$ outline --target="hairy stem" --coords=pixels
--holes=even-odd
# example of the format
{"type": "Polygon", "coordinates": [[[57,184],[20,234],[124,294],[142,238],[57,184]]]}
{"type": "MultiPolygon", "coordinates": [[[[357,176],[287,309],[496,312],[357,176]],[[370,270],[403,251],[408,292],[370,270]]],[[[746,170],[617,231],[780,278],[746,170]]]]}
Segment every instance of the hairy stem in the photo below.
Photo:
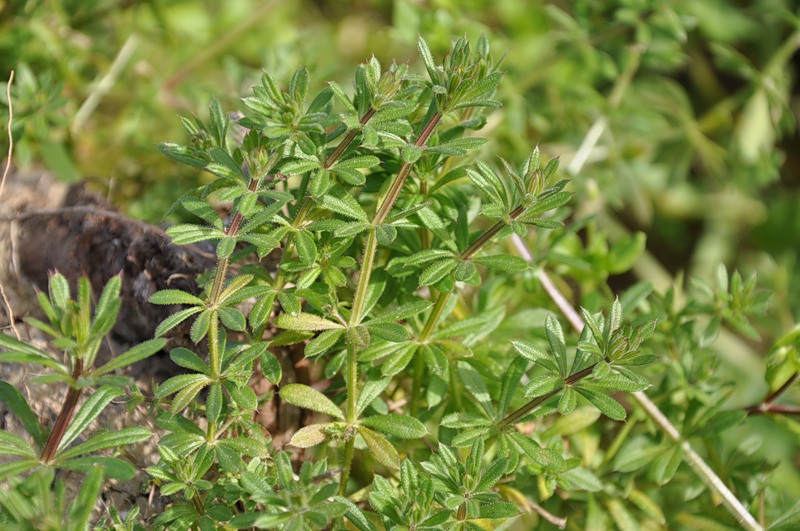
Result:
{"type": "MultiPolygon", "coordinates": [[[[347,350],[346,384],[347,388],[346,417],[349,428],[354,428],[357,420],[357,413],[356,406],[358,395],[358,373],[357,356],[358,352],[355,346],[350,343],[347,350]]],[[[345,445],[342,468],[342,474],[339,487],[339,495],[344,496],[346,492],[347,483],[350,474],[355,438],[355,433],[353,433],[351,438],[346,441],[345,445]]]]}
{"type": "MultiPolygon", "coordinates": [[[[460,258],[463,260],[467,260],[476,254],[476,253],[508,224],[506,220],[498,221],[477,238],[479,239],[474,242],[465,250],[461,253],[460,258]]],[[[520,205],[509,214],[509,221],[514,221],[525,211],[526,207],[522,205],[520,205]]]]}
{"type": "MultiPolygon", "coordinates": [[[[406,161],[390,186],[385,198],[377,210],[366,240],[362,261],[359,269],[360,273],[352,305],[348,326],[353,328],[359,325],[363,317],[363,312],[366,302],[367,291],[377,249],[377,239],[375,227],[383,222],[396,201],[411,170],[413,164],[406,161]]],[[[356,423],[355,404],[358,396],[357,349],[351,344],[348,348],[347,403],[347,415],[348,425],[356,423]]],[[[340,495],[344,495],[351,468],[354,440],[354,435],[345,445],[343,460],[343,470],[339,488],[340,495]]],[[[435,129],[442,116],[436,112],[426,125],[415,143],[418,148],[424,146],[435,129]]]]}
{"type": "MultiPolygon", "coordinates": [[[[71,385],[67,392],[64,402],[58,416],[46,442],[40,458],[42,462],[46,464],[52,461],[74,414],[81,392],[80,388],[71,385]]],[[[72,383],[76,384],[83,371],[83,363],[80,358],[76,358],[72,373],[72,383]]]]}
{"type": "MultiPolygon", "coordinates": [[[[386,195],[377,210],[373,221],[373,225],[378,225],[383,223],[397,200],[406,180],[412,169],[414,163],[405,162],[389,188],[386,195]]],[[[442,113],[436,112],[423,129],[414,145],[417,147],[424,147],[442,117],[442,113]]]]}
{"type": "Polygon", "coordinates": [[[351,438],[345,443],[343,459],[343,465],[338,492],[340,496],[346,496],[347,486],[350,474],[354,450],[355,434],[353,434],[351,438]]]}

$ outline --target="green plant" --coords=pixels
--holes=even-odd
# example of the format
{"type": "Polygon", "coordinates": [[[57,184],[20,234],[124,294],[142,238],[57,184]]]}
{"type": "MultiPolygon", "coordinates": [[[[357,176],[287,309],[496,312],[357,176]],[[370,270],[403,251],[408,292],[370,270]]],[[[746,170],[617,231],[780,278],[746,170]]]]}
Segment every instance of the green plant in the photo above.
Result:
{"type": "MultiPolygon", "coordinates": [[[[676,281],[670,289],[656,290],[650,282],[633,283],[616,295],[608,282],[610,275],[627,272],[644,252],[643,233],[610,240],[596,212],[572,212],[567,203],[586,186],[555,179],[559,163],[534,148],[518,168],[502,159],[495,164],[477,159],[485,140],[476,136],[498,104],[494,93],[502,77],[483,37],[473,51],[466,38],[457,39],[439,65],[422,37],[418,44],[426,79],[404,65],[385,68],[374,58],[356,69],[353,95],[334,81],[314,94],[308,70],[296,70],[285,88],[268,73],[244,100],[244,117],[235,120],[214,100],[207,119],[183,118],[188,144],[161,144],[161,152],[180,162],[215,175],[210,183],[181,197],[177,207],[200,221],[172,226],[168,231],[178,245],[210,240],[216,247],[217,268],[198,279],[198,295],[169,289],[152,295],[152,303],[184,306],[157,327],[159,337],[191,318],[191,338],[198,348],[172,348],[170,358],[187,371],[155,387],[160,462],[147,471],[171,506],[149,523],[160,528],[394,529],[482,529],[506,526],[519,517],[531,528],[567,518],[593,529],[707,525],[736,523],[755,530],[771,520],[788,529],[798,517],[765,478],[776,464],[753,457],[752,446],[726,444],[726,435],[759,413],[791,421],[792,410],[774,403],[797,379],[797,334],[793,331],[775,342],[764,402],[747,408],[731,406],[731,378],[708,345],[730,328],[757,341],[762,333],[755,323],[768,298],[754,281],[720,269],[716,288],[676,281]],[[329,418],[300,428],[290,440],[304,464],[295,468],[288,454],[279,451],[252,415],[272,395],[258,396],[248,384],[257,370],[278,387],[280,400],[329,418]],[[325,380],[313,385],[285,382],[273,348],[300,343],[325,380]],[[214,207],[219,201],[232,204],[230,219],[223,219],[214,207]],[[281,257],[274,272],[261,260],[276,250],[281,257]],[[562,330],[559,313],[576,331],[562,330]],[[577,313],[569,299],[586,306],[577,313]]],[[[4,338],[17,354],[32,347],[4,338]]],[[[111,518],[119,529],[135,525],[116,516],[111,518]]]]}
{"type": "Polygon", "coordinates": [[[29,324],[52,338],[52,347],[65,353],[66,362],[47,352],[6,335],[0,334],[0,361],[6,363],[28,363],[47,369],[51,373],[38,376],[32,381],[42,384],[60,383],[67,386],[65,398],[52,429],[48,432],[39,422],[22,393],[6,382],[0,382],[0,398],[18,418],[32,439],[32,443],[9,432],[3,432],[0,454],[22,458],[0,464],[0,477],[4,478],[44,466],[88,472],[100,464],[108,477],[130,479],[136,472],[132,464],[118,458],[93,455],[98,451],[140,442],[151,436],[150,430],[142,426],[131,426],[112,431],[101,431],[72,446],[84,436],[91,424],[114,398],[121,396],[133,382],[131,378],[113,373],[150,356],[165,346],[163,338],[147,341],[97,367],[94,363],[103,339],[115,323],[120,307],[119,293],[121,282],[119,277],[112,278],[105,287],[92,314],[92,295],[88,279],[82,277],[78,282],[77,299],[71,299],[69,286],[65,277],[56,273],[50,277],[49,294],[39,293],[39,302],[50,324],[34,318],[25,319],[29,324]],[[81,396],[87,388],[93,391],[78,409],[81,396]]]}
{"type": "MultiPolygon", "coordinates": [[[[247,418],[258,402],[246,384],[256,359],[271,382],[280,383],[281,370],[267,347],[306,340],[306,357],[324,361],[328,378],[342,372],[343,386],[330,397],[302,383],[282,386],[282,400],[333,418],[297,431],[290,444],[306,449],[326,442],[340,448],[339,497],[347,495],[355,447],[364,447],[385,470],[400,469],[402,449],[413,456],[413,446],[392,444],[391,439],[418,439],[428,435],[424,421],[441,418],[440,441],[456,446],[474,444],[469,471],[479,471],[484,438],[507,456],[490,467],[492,482],[472,484],[477,500],[497,501],[496,493],[483,492],[525,460],[545,478],[544,494],[551,496],[557,486],[593,490],[598,480],[586,469],[576,473],[577,460],[562,458],[563,446],[529,440],[513,428],[541,406],[555,403],[563,415],[574,413],[580,396],[615,420],[627,416],[623,407],[607,396],[609,390],[636,391],[648,387],[648,381],[628,368],[655,360],[654,355],[639,353],[640,344],[656,329],[654,321],[640,327],[622,327],[622,304],[616,300],[607,319],[584,312],[589,324],[575,354],[568,355],[563,331],[551,316],[544,326],[553,353],[547,356],[529,341],[514,343],[523,361],[509,361],[498,411],[492,403],[492,392],[485,380],[506,364],[489,365],[474,341],[489,336],[503,320],[503,312],[484,307],[473,316],[442,326],[458,301],[452,296],[460,285],[481,293],[480,265],[505,274],[529,270],[527,261],[507,254],[481,255],[485,247],[513,234],[526,235],[528,225],[551,230],[564,226],[551,212],[570,201],[565,181],[553,182],[557,159],[543,165],[537,148],[518,171],[503,160],[503,178],[484,162],[460,164],[454,161],[485,142],[467,133],[485,122],[479,110],[497,106],[491,96],[501,77],[493,68],[486,39],[479,41],[477,54],[460,38],[441,65],[436,65],[424,40],[419,45],[428,82],[395,65],[384,72],[375,58],[357,69],[352,99],[334,82],[305,105],[309,81],[306,69],[297,70],[285,92],[267,73],[245,102],[248,111],[237,124],[250,130],[238,146],[228,140],[229,121],[215,101],[209,122],[183,119],[192,145],[164,144],[161,149],[175,160],[213,172],[218,179],[181,199],[181,206],[210,225],[182,224],[168,229],[177,243],[215,240],[219,262],[200,297],[168,289],[151,297],[154,303],[188,305],[159,326],[159,336],[193,315],[192,340],[208,340],[209,364],[187,349],[173,349],[172,360],[193,372],[172,378],[155,390],[158,398],[174,395],[161,426],[173,431],[162,440],[162,464],[152,471],[166,494],[182,493],[186,501],[175,506],[184,525],[210,525],[212,521],[297,526],[296,515],[262,500],[253,515],[237,521],[235,505],[254,501],[241,491],[243,470],[259,470],[266,485],[281,488],[258,461],[271,455],[268,442],[247,418]],[[281,246],[280,266],[274,277],[251,259],[228,279],[231,264],[254,253],[261,257],[281,246]],[[529,400],[507,414],[529,360],[545,371],[525,387],[529,400]],[[226,225],[206,202],[214,197],[233,201],[232,220],[226,225]],[[393,395],[407,397],[409,415],[389,413],[384,397],[391,385],[393,395]],[[268,340],[261,339],[276,301],[279,309],[273,322],[285,331],[268,340]],[[480,205],[465,194],[465,180],[483,193],[480,205]],[[495,222],[476,231],[469,228],[477,214],[495,222]],[[245,299],[256,299],[247,318],[236,306],[245,299]],[[413,366],[410,388],[397,379],[408,365],[413,366]],[[217,467],[225,481],[213,484],[205,479],[217,467]],[[474,397],[478,410],[464,401],[463,388],[474,397]],[[208,387],[204,406],[193,400],[208,387]],[[428,291],[429,301],[418,296],[420,286],[428,291]],[[344,114],[335,113],[333,103],[344,106],[344,114]]],[[[435,522],[470,528],[483,511],[462,496],[455,506],[445,492],[452,484],[456,496],[461,478],[442,479],[434,487],[435,509],[445,511],[435,522]]],[[[375,488],[388,498],[374,502],[380,513],[393,505],[388,481],[376,478],[375,488]]],[[[453,460],[442,445],[428,473],[453,460]]],[[[347,513],[354,524],[366,518],[351,508],[347,513]]],[[[504,519],[517,513],[504,508],[495,514],[504,519]]]]}

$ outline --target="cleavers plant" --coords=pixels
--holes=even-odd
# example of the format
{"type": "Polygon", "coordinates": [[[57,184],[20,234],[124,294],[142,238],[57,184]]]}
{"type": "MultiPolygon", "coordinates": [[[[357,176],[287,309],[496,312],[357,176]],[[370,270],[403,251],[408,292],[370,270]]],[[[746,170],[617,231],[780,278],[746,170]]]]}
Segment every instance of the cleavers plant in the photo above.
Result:
{"type": "Polygon", "coordinates": [[[510,363],[498,408],[480,372],[469,362],[471,339],[490,333],[503,319],[502,309],[447,323],[463,286],[472,289],[482,282],[477,266],[512,273],[530,269],[525,260],[505,253],[486,254],[493,243],[514,233],[524,235],[530,226],[545,230],[564,226],[553,214],[570,200],[565,181],[554,181],[557,159],[543,165],[538,147],[519,169],[502,160],[503,177],[486,162],[472,162],[470,152],[486,142],[472,133],[486,123],[485,111],[500,105],[492,97],[501,77],[483,37],[474,51],[464,38],[457,40],[441,65],[436,64],[424,40],[418,42],[427,80],[412,74],[406,66],[382,67],[375,58],[357,68],[352,98],[334,82],[309,99],[307,70],[297,70],[286,91],[267,73],[245,102],[244,117],[234,121],[212,102],[209,122],[184,119],[191,145],[163,144],[162,151],[174,159],[215,174],[215,180],[178,201],[183,209],[206,222],[175,225],[168,232],[178,244],[215,241],[218,264],[197,295],[168,289],[151,296],[152,303],[184,305],[157,329],[160,336],[192,317],[191,340],[207,344],[208,358],[184,348],[172,349],[171,359],[191,372],[171,378],[155,390],[158,399],[174,396],[159,417],[159,426],[171,432],[160,441],[161,463],[150,471],[166,494],[183,496],[157,520],[164,525],[208,526],[225,522],[238,527],[322,527],[344,513],[356,527],[375,529],[374,522],[347,498],[355,450],[363,447],[386,471],[400,469],[406,504],[417,507],[416,490],[424,489],[425,509],[400,511],[390,480],[378,475],[370,501],[387,528],[397,524],[472,529],[474,519],[507,519],[519,511],[491,489],[525,459],[555,474],[575,468],[554,449],[543,448],[512,428],[540,406],[557,399],[561,414],[572,413],[581,395],[613,419],[625,418],[625,410],[605,393],[609,390],[639,390],[648,383],[626,367],[644,359],[637,350],[654,326],[623,330],[618,302],[605,326],[600,316],[592,316],[593,329],[570,359],[557,320],[549,318],[546,327],[552,358],[525,341],[514,343],[522,357],[510,363]],[[274,456],[268,439],[251,419],[259,399],[247,385],[256,361],[268,380],[279,386],[282,369],[268,347],[306,341],[305,356],[323,363],[326,378],[344,378],[332,395],[298,382],[280,386],[281,400],[332,418],[299,429],[289,444],[305,449],[325,443],[339,448],[338,499],[314,510],[330,482],[287,484],[285,454],[274,456]],[[414,440],[429,436],[425,422],[436,415],[441,419],[440,449],[422,467],[435,481],[421,479],[415,465],[401,459],[401,451],[413,456],[419,445],[392,443],[392,439],[414,440]],[[529,360],[553,372],[534,379],[524,390],[532,400],[509,413],[529,360]],[[278,501],[285,489],[298,490],[307,503],[302,510],[278,501]],[[453,446],[472,446],[463,472],[447,442],[453,446]],[[227,224],[211,206],[217,201],[233,201],[227,224]],[[259,261],[278,248],[280,253],[276,272],[259,261]],[[494,447],[498,456],[484,471],[484,443],[494,447]],[[407,408],[389,408],[387,397],[404,397],[407,408]],[[481,192],[482,202],[468,195],[465,182],[481,192]],[[271,321],[284,332],[264,337],[271,321]],[[464,403],[462,387],[474,397],[476,406],[464,403]],[[260,464],[273,456],[277,469],[260,464]],[[248,316],[240,310],[244,301],[251,302],[248,316]],[[411,381],[401,378],[410,365],[411,381]],[[494,221],[483,229],[482,218],[494,221]]]}

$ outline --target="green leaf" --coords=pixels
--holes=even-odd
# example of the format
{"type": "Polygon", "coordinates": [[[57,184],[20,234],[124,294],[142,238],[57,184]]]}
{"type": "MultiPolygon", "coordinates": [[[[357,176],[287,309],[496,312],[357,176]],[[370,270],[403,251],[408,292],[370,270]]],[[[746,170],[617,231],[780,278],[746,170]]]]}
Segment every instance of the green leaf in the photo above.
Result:
{"type": "Polygon", "coordinates": [[[174,304],[188,304],[202,306],[204,305],[204,301],[196,296],[180,290],[168,289],[170,290],[163,290],[155,293],[149,298],[149,302],[153,304],[169,305],[174,304]]]}
{"type": "Polygon", "coordinates": [[[217,311],[221,322],[224,326],[231,330],[240,332],[246,330],[246,320],[241,311],[236,308],[230,307],[219,307],[217,311]]]}
{"type": "Polygon", "coordinates": [[[458,266],[459,262],[452,258],[441,260],[442,261],[435,262],[427,267],[421,274],[419,278],[419,285],[432,285],[444,278],[458,266]]]}
{"type": "Polygon", "coordinates": [[[118,274],[113,276],[106,284],[96,305],[95,310],[94,318],[91,329],[91,334],[102,335],[107,334],[111,329],[115,323],[121,306],[121,302],[119,296],[121,285],[121,275],[118,274]]]}
{"type": "Polygon", "coordinates": [[[370,334],[379,338],[398,343],[407,341],[409,338],[409,334],[405,327],[396,323],[380,322],[370,322],[365,323],[366,328],[370,331],[370,334]]]}
{"type": "Polygon", "coordinates": [[[378,157],[370,155],[363,156],[358,156],[339,161],[331,168],[333,171],[337,171],[343,168],[348,169],[353,169],[370,168],[380,164],[380,160],[378,157]]]}
{"type": "Polygon", "coordinates": [[[568,386],[561,395],[558,404],[558,408],[559,412],[563,415],[567,415],[573,412],[577,404],[577,395],[574,389],[568,386]]]}
{"type": "Polygon", "coordinates": [[[382,373],[386,376],[393,376],[400,373],[408,364],[417,350],[418,345],[413,343],[405,343],[399,349],[389,356],[387,360],[381,367],[382,373]]]}
{"type": "Polygon", "coordinates": [[[94,466],[84,479],[76,498],[71,505],[68,518],[69,525],[68,528],[71,531],[82,531],[88,527],[89,521],[91,514],[100,492],[103,482],[103,468],[99,466],[94,466]]]}
{"type": "Polygon", "coordinates": [[[305,348],[305,356],[311,358],[323,354],[329,350],[334,346],[344,333],[343,329],[326,330],[307,344],[305,348]]]}
{"type": "Polygon", "coordinates": [[[31,445],[26,441],[20,437],[9,432],[4,431],[0,431],[0,455],[27,457],[36,457],[36,453],[31,445]]]}
{"type": "Polygon", "coordinates": [[[190,339],[196,344],[200,342],[205,337],[209,330],[212,319],[217,320],[218,318],[216,310],[203,310],[192,325],[190,329],[190,339]]]}
{"type": "Polygon", "coordinates": [[[334,187],[329,193],[317,198],[317,202],[320,206],[349,218],[363,222],[368,222],[368,217],[366,213],[355,198],[351,195],[345,192],[339,193],[332,193],[339,187],[334,187]]]}
{"type": "Polygon", "coordinates": [[[158,352],[164,348],[167,342],[165,339],[153,339],[141,343],[122,354],[113,358],[105,364],[91,372],[91,376],[96,377],[131,365],[147,358],[158,352]]]}
{"type": "Polygon", "coordinates": [[[229,236],[225,236],[218,242],[216,250],[217,260],[223,260],[229,258],[233,253],[235,249],[237,241],[236,238],[229,236]]]}
{"type": "Polygon", "coordinates": [[[124,393],[116,388],[108,386],[102,386],[93,393],[86,401],[70,423],[60,443],[59,448],[65,448],[74,440],[85,431],[89,425],[115,397],[119,396],[124,393]]]}
{"type": "Polygon", "coordinates": [[[193,315],[204,310],[200,307],[190,307],[182,310],[171,315],[162,321],[155,330],[155,336],[160,337],[193,315]]]}
{"type": "Polygon", "coordinates": [[[224,232],[220,230],[191,224],[178,224],[170,227],[166,231],[176,245],[184,245],[201,241],[210,240],[219,240],[225,236],[224,232]]]}
{"type": "Polygon", "coordinates": [[[84,442],[74,447],[62,452],[58,457],[58,461],[69,459],[74,457],[109,448],[114,448],[134,444],[150,438],[152,434],[147,428],[140,426],[130,426],[111,432],[101,432],[92,436],[84,442]]]}
{"type": "Polygon", "coordinates": [[[322,443],[329,437],[329,429],[336,424],[334,423],[321,423],[303,427],[294,434],[289,442],[290,445],[301,448],[309,448],[322,443]]]}
{"type": "Polygon", "coordinates": [[[531,343],[521,340],[512,340],[511,342],[516,351],[526,359],[535,363],[540,361],[549,359],[548,355],[531,343]]]}
{"type": "Polygon", "coordinates": [[[278,385],[282,377],[282,368],[280,362],[272,353],[267,351],[260,356],[261,369],[268,381],[274,385],[278,385]]]}
{"type": "Polygon", "coordinates": [[[317,260],[317,250],[313,235],[309,232],[304,230],[296,231],[294,240],[297,253],[300,260],[304,265],[311,265],[317,260]]]}
{"type": "Polygon", "coordinates": [[[626,417],[626,412],[623,406],[607,395],[588,389],[584,386],[577,386],[573,388],[583,396],[605,415],[614,420],[623,421],[626,417]]]}
{"type": "Polygon", "coordinates": [[[203,374],[182,374],[170,378],[158,387],[155,393],[155,397],[159,399],[163,398],[179,391],[191,385],[199,383],[207,384],[211,382],[211,379],[207,376],[203,374]]]}
{"type": "Polygon", "coordinates": [[[495,418],[495,412],[489,392],[481,375],[469,364],[463,361],[458,361],[458,371],[462,381],[467,389],[475,398],[490,418],[495,418]]]}
{"type": "Polygon", "coordinates": [[[314,159],[295,159],[288,162],[282,166],[281,171],[287,175],[297,175],[321,168],[321,165],[319,161],[314,159]]]}
{"type": "Polygon", "coordinates": [[[33,458],[8,462],[0,464],[0,479],[5,479],[15,475],[22,474],[41,465],[41,461],[37,458],[33,458]]]}
{"type": "Polygon", "coordinates": [[[555,391],[563,387],[563,379],[559,376],[550,374],[535,377],[525,386],[525,396],[530,398],[542,396],[555,391]]]}
{"type": "Polygon", "coordinates": [[[412,164],[418,161],[421,157],[424,152],[423,148],[419,146],[412,145],[408,145],[403,148],[401,152],[401,156],[405,164],[412,164]]]}
{"type": "Polygon", "coordinates": [[[397,451],[389,441],[381,435],[363,426],[359,426],[358,431],[363,438],[369,451],[376,460],[388,468],[396,469],[400,469],[400,457],[397,451]]]}
{"type": "Polygon", "coordinates": [[[771,525],[767,528],[771,531],[784,530],[788,531],[800,527],[800,502],[797,502],[794,506],[771,523],[771,525]]]}
{"type": "Polygon", "coordinates": [[[206,416],[209,422],[215,422],[219,420],[222,412],[223,399],[221,386],[219,382],[215,382],[211,386],[207,397],[205,406],[206,408],[206,416]]]}
{"type": "Polygon", "coordinates": [[[491,519],[504,519],[514,517],[520,515],[520,509],[512,503],[500,501],[500,502],[491,503],[480,507],[480,518],[491,519]]]}
{"type": "Polygon", "coordinates": [[[552,351],[554,359],[559,369],[560,374],[565,377],[567,376],[567,358],[566,347],[562,328],[558,320],[553,317],[552,314],[548,314],[545,323],[545,327],[546,335],[552,351]]]}
{"type": "Polygon", "coordinates": [[[217,212],[205,201],[192,197],[185,197],[178,200],[180,205],[188,212],[202,219],[217,229],[223,230],[224,226],[223,223],[217,212]]]}
{"type": "Polygon", "coordinates": [[[433,83],[437,83],[439,79],[439,76],[430,50],[425,40],[420,35],[418,39],[418,49],[424,65],[433,83]]]}
{"type": "Polygon", "coordinates": [[[612,274],[618,274],[629,270],[644,250],[646,246],[646,235],[642,232],[637,232],[622,239],[613,245],[610,250],[607,259],[608,272],[612,274]]]}
{"type": "Polygon", "coordinates": [[[23,395],[15,387],[4,381],[0,381],[0,402],[5,403],[8,408],[21,422],[26,431],[31,435],[39,448],[43,448],[44,444],[38,419],[31,409],[23,395]]]}
{"type": "Polygon", "coordinates": [[[524,259],[518,256],[503,254],[473,258],[472,262],[477,264],[484,265],[492,269],[503,271],[520,271],[528,269],[529,263],[524,259]]]}
{"type": "Polygon", "coordinates": [[[282,399],[295,406],[319,412],[344,421],[344,416],[340,408],[324,395],[320,392],[308,386],[300,384],[289,384],[281,388],[279,395],[282,399]]]}
{"type": "Polygon", "coordinates": [[[420,348],[425,362],[430,371],[438,376],[443,377],[448,369],[448,359],[442,348],[434,344],[423,344],[420,348]]]}
{"type": "Polygon", "coordinates": [[[207,375],[210,373],[210,369],[206,363],[195,353],[183,347],[177,347],[170,351],[170,359],[178,366],[200,373],[207,375]]]}
{"type": "Polygon", "coordinates": [[[342,504],[347,508],[346,513],[346,518],[360,531],[378,531],[378,529],[354,503],[345,497],[337,496],[332,499],[342,504]]]}
{"type": "Polygon", "coordinates": [[[320,316],[302,312],[296,315],[284,314],[279,315],[275,321],[276,326],[289,330],[310,331],[317,331],[339,329],[345,329],[344,325],[326,319],[320,316]]]}
{"type": "Polygon", "coordinates": [[[378,379],[370,378],[365,383],[358,396],[356,407],[357,413],[360,416],[366,409],[387,387],[391,381],[391,378],[384,378],[378,379]]]}
{"type": "Polygon", "coordinates": [[[258,398],[253,390],[247,385],[238,386],[227,382],[226,385],[232,399],[242,410],[253,411],[258,408],[258,398]]]}
{"type": "Polygon", "coordinates": [[[13,362],[28,363],[32,363],[51,368],[63,373],[66,369],[63,364],[54,359],[45,352],[0,332],[0,346],[7,351],[0,354],[0,362],[13,363],[13,362]]]}
{"type": "Polygon", "coordinates": [[[93,455],[91,456],[70,459],[65,461],[59,461],[58,467],[63,469],[74,470],[86,473],[97,467],[101,467],[105,476],[109,478],[123,481],[127,481],[133,478],[137,474],[137,469],[129,463],[118,458],[93,455]]]}
{"type": "Polygon", "coordinates": [[[56,273],[51,276],[48,284],[49,294],[53,304],[57,308],[63,311],[67,311],[67,305],[70,298],[70,288],[67,280],[61,273],[56,273]]]}
{"type": "Polygon", "coordinates": [[[397,414],[389,414],[387,415],[368,417],[361,420],[361,425],[366,426],[382,433],[402,439],[418,439],[424,437],[428,433],[424,425],[417,419],[409,416],[397,414]]]}

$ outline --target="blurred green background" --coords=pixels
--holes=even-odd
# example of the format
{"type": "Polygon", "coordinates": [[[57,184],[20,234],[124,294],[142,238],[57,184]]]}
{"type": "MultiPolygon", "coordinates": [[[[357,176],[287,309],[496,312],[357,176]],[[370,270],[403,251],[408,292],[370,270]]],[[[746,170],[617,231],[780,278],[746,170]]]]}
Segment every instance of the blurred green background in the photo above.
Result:
{"type": "MultiPolygon", "coordinates": [[[[628,0],[591,1],[475,0],[210,1],[186,0],[92,0],[0,1],[0,76],[5,81],[14,68],[14,162],[19,168],[45,167],[67,182],[87,178],[131,215],[158,223],[178,196],[205,178],[169,161],[156,150],[158,142],[186,140],[176,115],[204,114],[212,97],[220,99],[224,108],[234,110],[265,68],[284,82],[299,65],[307,65],[318,88],[330,79],[346,84],[357,64],[374,54],[383,62],[417,62],[416,35],[423,34],[436,54],[444,53],[454,36],[488,34],[495,56],[503,55],[506,74],[498,96],[505,106],[491,115],[485,134],[493,140],[480,155],[487,160],[499,155],[519,163],[537,143],[548,157],[559,156],[576,192],[574,220],[593,219],[592,228],[573,235],[583,260],[564,259],[557,271],[584,288],[606,281],[618,292],[642,279],[663,291],[683,276],[713,282],[719,263],[747,274],[758,272],[761,289],[773,292],[769,312],[753,323],[763,340],[735,328],[718,350],[739,382],[740,407],[763,396],[764,359],[773,341],[793,329],[800,313],[800,207],[800,140],[797,133],[800,26],[797,3],[787,0],[734,1],[628,0]]],[[[797,423],[760,418],[749,425],[770,434],[761,452],[783,458],[779,484],[800,496],[797,449],[800,430],[797,423]]],[[[580,300],[591,307],[590,288],[580,300]]],[[[3,90],[2,121],[8,119],[3,90]]]]}

